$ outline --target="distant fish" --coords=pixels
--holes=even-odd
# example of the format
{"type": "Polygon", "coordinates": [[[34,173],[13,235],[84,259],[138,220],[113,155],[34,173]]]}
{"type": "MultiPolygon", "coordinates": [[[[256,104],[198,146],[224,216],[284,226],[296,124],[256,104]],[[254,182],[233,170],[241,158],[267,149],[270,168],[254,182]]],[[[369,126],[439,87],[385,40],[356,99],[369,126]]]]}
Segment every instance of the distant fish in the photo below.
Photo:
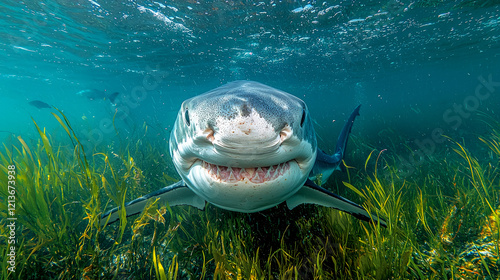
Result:
{"type": "Polygon", "coordinates": [[[32,100],[34,101],[30,101],[28,104],[35,107],[39,109],[47,108],[51,108],[53,107],[48,104],[42,101],[38,100],[32,100]]]}
{"type": "Polygon", "coordinates": [[[111,94],[107,94],[106,92],[100,90],[94,89],[87,89],[78,92],[77,95],[83,96],[89,99],[90,100],[104,100],[108,99],[111,103],[115,104],[115,101],[116,97],[120,94],[117,92],[115,92],[111,94]]]}

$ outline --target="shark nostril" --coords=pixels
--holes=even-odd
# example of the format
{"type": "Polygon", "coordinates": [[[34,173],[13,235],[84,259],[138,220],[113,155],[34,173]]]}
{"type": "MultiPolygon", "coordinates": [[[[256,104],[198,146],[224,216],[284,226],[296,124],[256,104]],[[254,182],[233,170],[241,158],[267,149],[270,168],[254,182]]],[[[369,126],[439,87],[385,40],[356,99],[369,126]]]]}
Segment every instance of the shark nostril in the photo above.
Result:
{"type": "Polygon", "coordinates": [[[286,140],[290,138],[293,133],[293,132],[289,125],[287,123],[284,128],[280,131],[280,139],[282,144],[285,140],[286,140]]]}
{"type": "Polygon", "coordinates": [[[282,132],[280,132],[280,139],[282,143],[286,138],[286,133],[282,132]]]}
{"type": "Polygon", "coordinates": [[[206,134],[206,139],[212,143],[215,141],[214,132],[214,130],[209,128],[207,129],[205,129],[204,134],[206,134]]]}

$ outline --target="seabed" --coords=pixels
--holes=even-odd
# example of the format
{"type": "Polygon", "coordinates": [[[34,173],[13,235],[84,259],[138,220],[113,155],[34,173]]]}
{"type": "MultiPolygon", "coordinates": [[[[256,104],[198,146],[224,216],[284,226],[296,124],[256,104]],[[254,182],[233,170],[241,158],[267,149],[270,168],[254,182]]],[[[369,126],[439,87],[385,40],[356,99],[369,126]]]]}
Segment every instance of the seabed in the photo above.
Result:
{"type": "Polygon", "coordinates": [[[357,137],[349,146],[349,152],[354,158],[344,175],[339,175],[325,186],[339,194],[361,204],[372,212],[386,219],[388,227],[362,222],[336,210],[307,204],[290,211],[283,205],[254,214],[233,213],[209,205],[204,212],[188,207],[170,207],[152,202],[140,216],[125,218],[114,224],[103,227],[99,225],[100,213],[179,180],[165,150],[165,143],[143,141],[144,133],[138,133],[133,144],[110,144],[98,146],[92,151],[86,151],[66,118],[60,112],[54,115],[68,137],[55,139],[35,123],[40,139],[29,144],[21,137],[13,138],[0,153],[0,216],[0,253],[3,261],[1,271],[3,279],[275,279],[498,279],[500,275],[500,214],[499,203],[500,123],[488,119],[490,134],[478,139],[488,155],[480,157],[467,149],[467,145],[451,139],[445,143],[447,152],[428,154],[412,167],[401,166],[401,157],[389,150],[374,150],[357,137]],[[8,244],[12,233],[10,224],[15,216],[15,244],[8,244]],[[15,252],[15,271],[7,264],[15,252]],[[15,196],[15,208],[12,212],[9,196],[15,196]],[[14,181],[16,188],[8,188],[8,181],[14,181]]]}

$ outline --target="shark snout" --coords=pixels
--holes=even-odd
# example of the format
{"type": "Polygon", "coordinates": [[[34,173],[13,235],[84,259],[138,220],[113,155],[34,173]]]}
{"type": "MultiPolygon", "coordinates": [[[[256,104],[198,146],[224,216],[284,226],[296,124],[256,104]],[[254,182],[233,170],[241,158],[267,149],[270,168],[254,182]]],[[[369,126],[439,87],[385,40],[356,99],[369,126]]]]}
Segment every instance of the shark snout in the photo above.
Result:
{"type": "Polygon", "coordinates": [[[215,150],[221,154],[226,153],[243,155],[248,154],[259,155],[272,153],[278,149],[281,144],[281,140],[280,136],[276,134],[268,137],[249,132],[251,133],[240,135],[242,134],[237,133],[225,135],[215,133],[211,141],[215,150]]]}
{"type": "Polygon", "coordinates": [[[217,133],[210,129],[205,130],[207,140],[211,142],[217,154],[221,154],[228,155],[232,157],[236,156],[253,155],[258,156],[268,154],[266,155],[271,155],[277,152],[283,142],[290,138],[293,133],[287,124],[282,130],[277,132],[271,127],[267,129],[262,128],[262,127],[254,129],[250,126],[236,126],[231,130],[217,133]]]}

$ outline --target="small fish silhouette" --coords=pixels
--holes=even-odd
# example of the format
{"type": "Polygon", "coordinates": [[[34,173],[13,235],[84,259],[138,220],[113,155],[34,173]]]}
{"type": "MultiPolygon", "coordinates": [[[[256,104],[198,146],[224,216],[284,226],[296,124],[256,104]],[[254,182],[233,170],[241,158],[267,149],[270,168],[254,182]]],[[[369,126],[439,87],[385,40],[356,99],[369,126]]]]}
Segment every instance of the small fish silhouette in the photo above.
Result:
{"type": "Polygon", "coordinates": [[[48,104],[42,101],[38,100],[34,100],[29,102],[29,105],[33,106],[39,109],[50,108],[52,108],[53,107],[48,104]]]}

